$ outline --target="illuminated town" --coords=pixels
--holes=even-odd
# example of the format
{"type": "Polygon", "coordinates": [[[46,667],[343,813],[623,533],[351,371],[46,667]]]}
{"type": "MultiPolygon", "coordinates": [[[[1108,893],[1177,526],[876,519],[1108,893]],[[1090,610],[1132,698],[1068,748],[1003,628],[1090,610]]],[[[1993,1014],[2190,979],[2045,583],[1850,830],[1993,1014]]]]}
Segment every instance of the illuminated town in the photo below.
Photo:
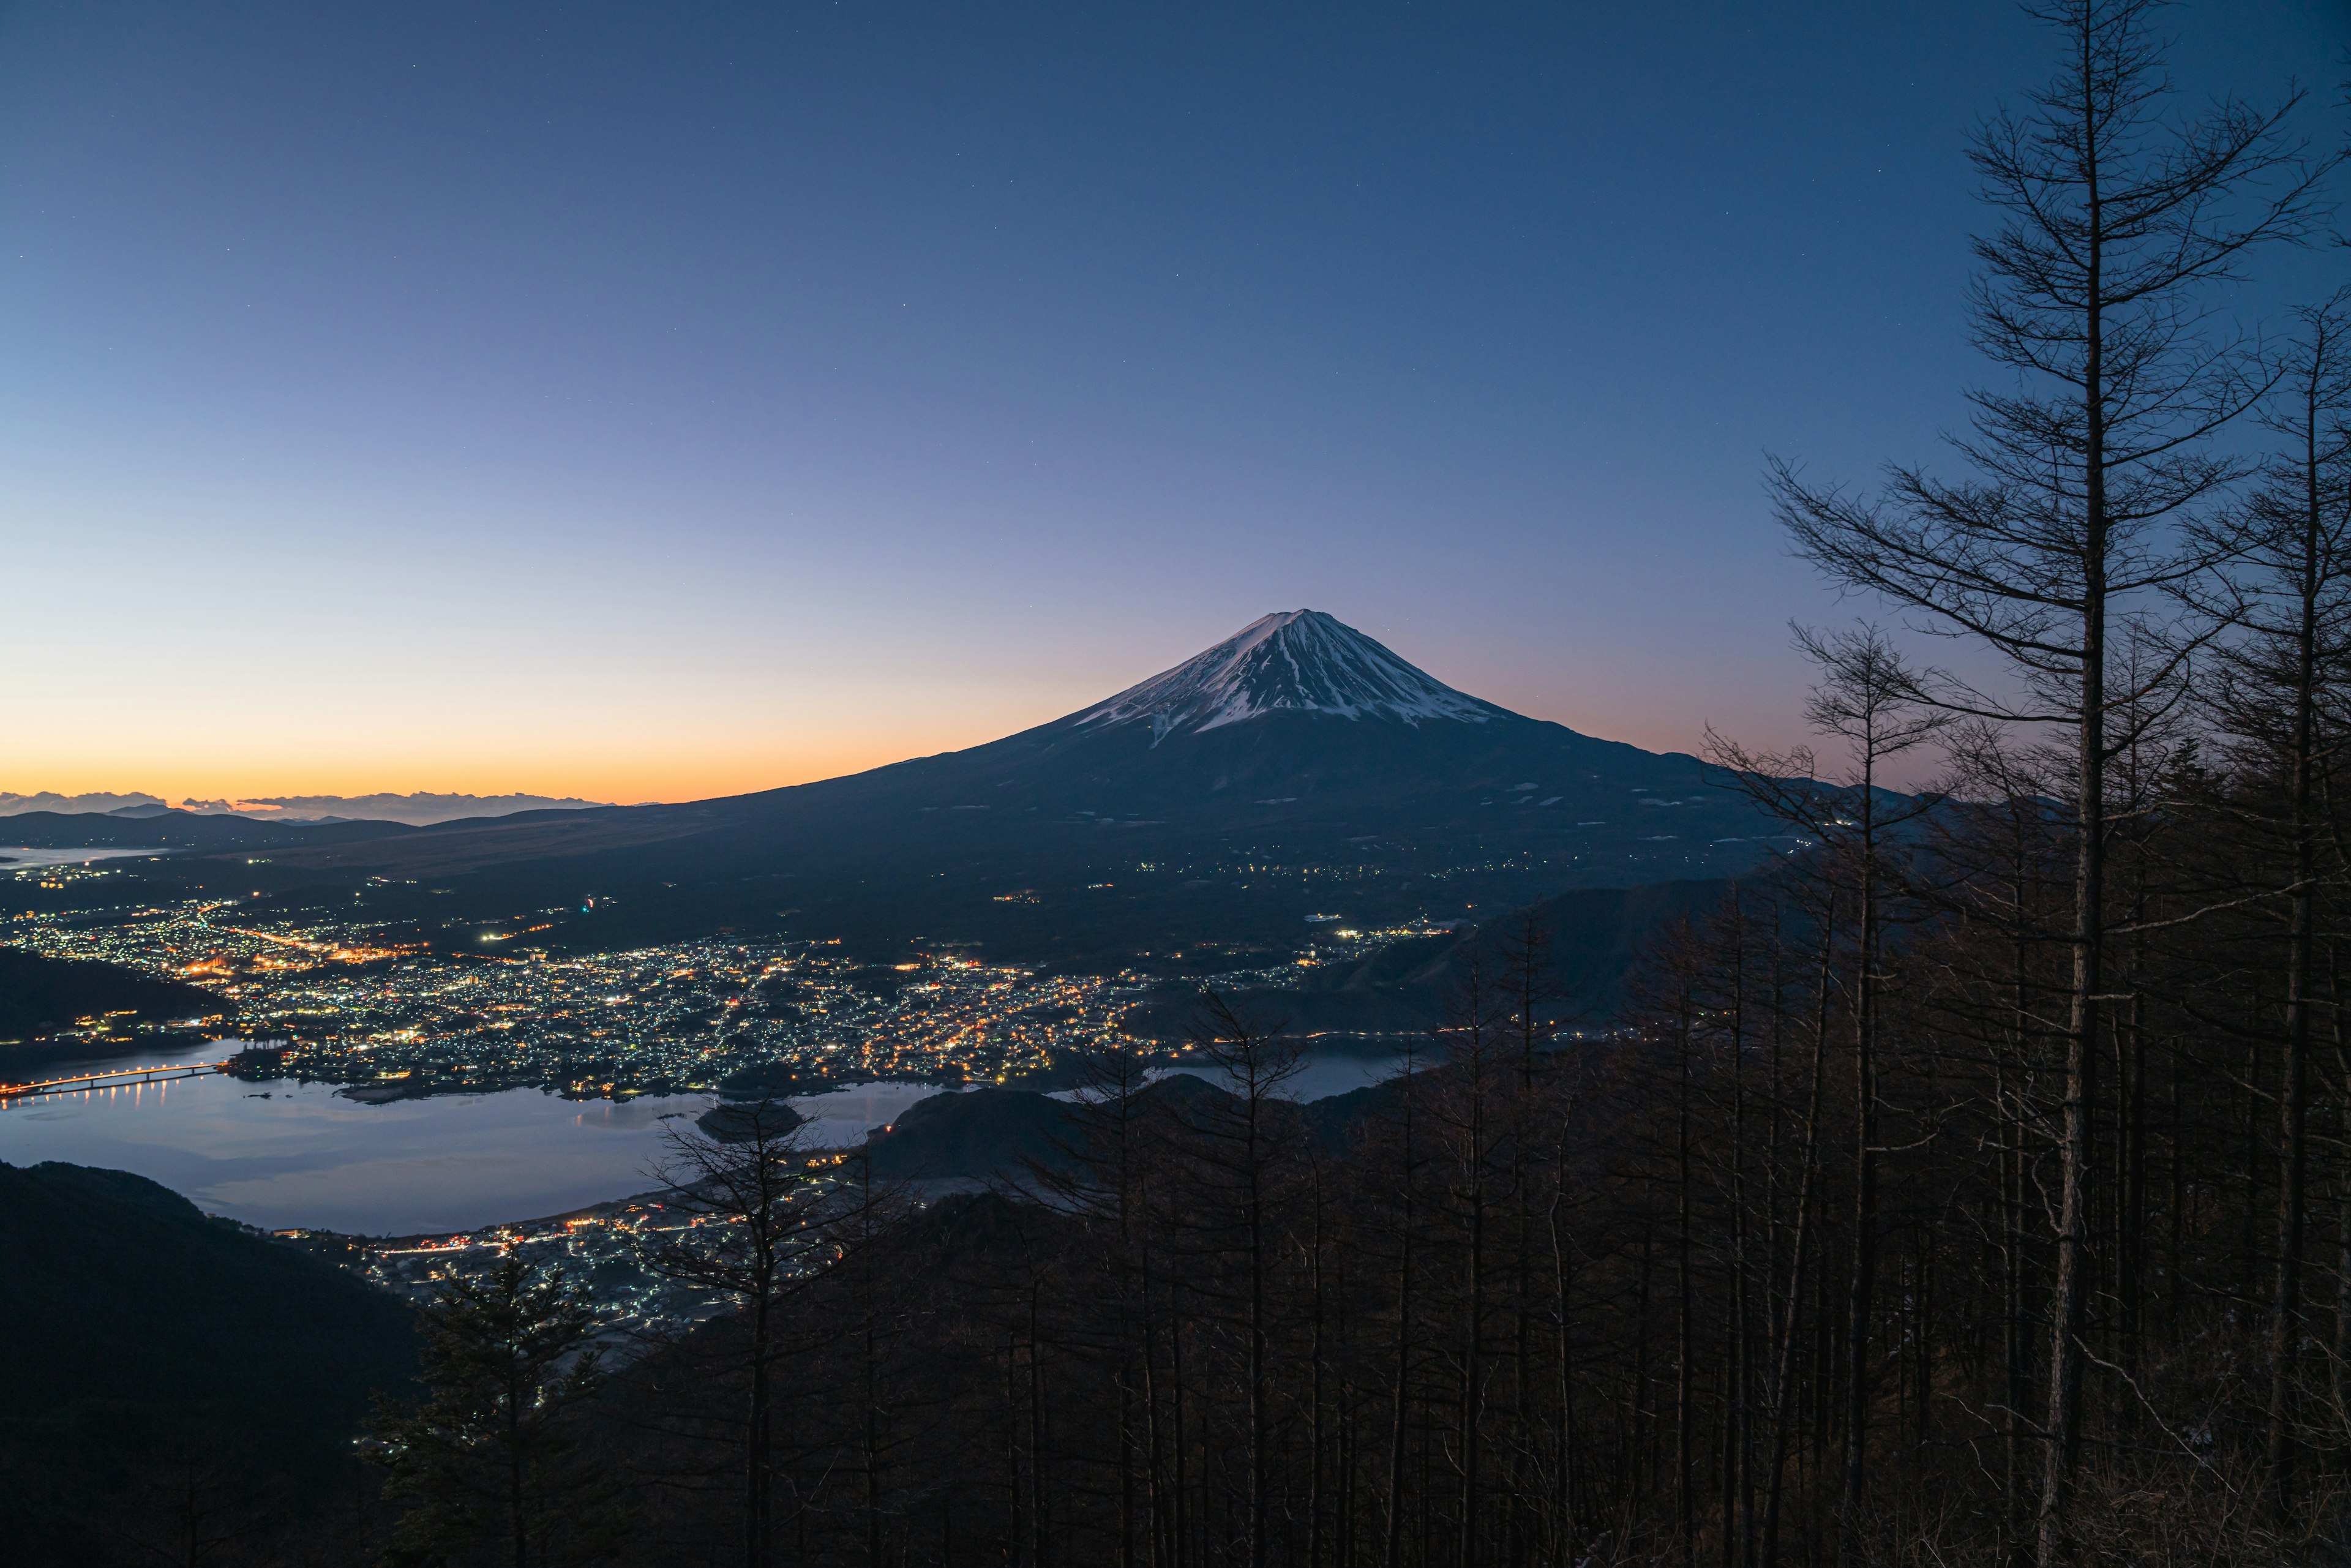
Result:
{"type": "MultiPolygon", "coordinates": [[[[170,1020],[180,1030],[282,1042],[284,1075],[353,1086],[356,1097],[381,1098],[536,1086],[586,1099],[686,1091],[773,1092],[873,1078],[997,1083],[1034,1077],[1071,1051],[1142,1045],[1121,1027],[1128,1012],[1166,983],[1136,968],[1100,977],[987,964],[949,949],[881,967],[845,956],[837,941],[705,939],[612,953],[565,954],[531,946],[528,917],[457,948],[421,939],[413,925],[282,915],[233,900],[191,900],[171,904],[20,914],[4,922],[10,940],[54,958],[97,959],[205,987],[235,1009],[220,1018],[170,1020]]],[[[1409,931],[1358,931],[1333,922],[1315,926],[1304,956],[1210,977],[1218,985],[1265,984],[1308,965],[1348,959],[1409,931]]],[[[101,865],[25,869],[13,879],[55,884],[114,875],[101,865]]],[[[95,1038],[110,1022],[81,1019],[95,1038]]]]}
{"type": "MultiPolygon", "coordinates": [[[[421,1303],[430,1301],[445,1280],[478,1275],[511,1253],[559,1268],[568,1278],[585,1288],[596,1318],[600,1343],[623,1356],[643,1349],[647,1338],[690,1325],[726,1310],[732,1303],[724,1296],[666,1278],[647,1264],[647,1253],[722,1222],[683,1216],[653,1194],[599,1205],[579,1213],[482,1228],[467,1232],[390,1238],[352,1237],[322,1230],[288,1229],[273,1233],[278,1240],[323,1256],[385,1289],[421,1303]]],[[[831,1160],[811,1160],[810,1190],[822,1182],[831,1160]]]]}

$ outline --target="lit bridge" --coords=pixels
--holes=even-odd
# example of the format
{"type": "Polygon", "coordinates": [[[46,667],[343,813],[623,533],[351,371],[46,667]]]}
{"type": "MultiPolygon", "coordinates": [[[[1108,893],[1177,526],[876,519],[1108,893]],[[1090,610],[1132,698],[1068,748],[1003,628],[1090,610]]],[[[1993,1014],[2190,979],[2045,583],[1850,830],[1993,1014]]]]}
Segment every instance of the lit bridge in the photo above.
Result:
{"type": "Polygon", "coordinates": [[[229,1071],[232,1062],[226,1060],[214,1062],[120,1069],[69,1077],[17,1083],[0,1082],[0,1104],[31,1098],[200,1077],[229,1071]]]}

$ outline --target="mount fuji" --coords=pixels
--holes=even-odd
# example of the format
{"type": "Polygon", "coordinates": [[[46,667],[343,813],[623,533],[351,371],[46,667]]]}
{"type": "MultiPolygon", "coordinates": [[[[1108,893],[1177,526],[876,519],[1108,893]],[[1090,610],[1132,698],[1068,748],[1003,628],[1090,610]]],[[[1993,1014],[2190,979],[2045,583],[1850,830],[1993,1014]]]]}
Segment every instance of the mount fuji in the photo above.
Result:
{"type": "Polygon", "coordinates": [[[1076,730],[1095,730],[1141,723],[1148,726],[1155,745],[1170,734],[1198,733],[1274,713],[1317,713],[1347,719],[1384,718],[1416,727],[1424,720],[1453,720],[1476,724],[1519,716],[1454,689],[1402,660],[1380,643],[1322,612],[1301,610],[1266,615],[1206,652],[1115,695],[1102,706],[1067,722],[1076,730]]]}
{"type": "Polygon", "coordinates": [[[967,946],[999,958],[1117,968],[1145,954],[1288,952],[1311,936],[1310,915],[1371,923],[1459,920],[1581,887],[1614,887],[1734,874],[1776,851],[1774,828],[1693,756],[1648,752],[1521,715],[1457,689],[1326,612],[1300,609],[1265,616],[1182,664],[1057,719],[993,742],[829,780],[692,804],[544,812],[434,826],[371,841],[290,845],[254,870],[290,892],[370,880],[369,904],[398,905],[410,879],[455,890],[455,899],[413,897],[418,916],[552,907],[550,942],[607,947],[724,931],[841,938],[872,950],[967,946]]]}

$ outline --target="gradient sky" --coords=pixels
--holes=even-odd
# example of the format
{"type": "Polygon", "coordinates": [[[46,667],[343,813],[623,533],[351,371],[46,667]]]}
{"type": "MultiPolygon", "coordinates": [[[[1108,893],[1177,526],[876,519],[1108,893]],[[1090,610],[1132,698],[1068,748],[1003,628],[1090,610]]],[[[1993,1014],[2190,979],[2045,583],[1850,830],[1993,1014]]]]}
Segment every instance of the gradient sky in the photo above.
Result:
{"type": "MultiPolygon", "coordinates": [[[[1977,377],[1959,312],[1975,207],[1963,140],[1974,116],[2045,73],[2046,45],[2007,3],[1248,6],[0,4],[0,789],[241,795],[425,789],[674,800],[767,787],[979,741],[1061,715],[1170,664],[1270,609],[1326,609],[1453,684],[1518,709],[1653,747],[1692,748],[1707,722],[1765,745],[1794,739],[1803,681],[1785,622],[1850,615],[1785,555],[1758,482],[1766,450],[1860,477],[1886,457],[1929,458],[1977,377]]],[[[2338,0],[2209,0],[2173,14],[2183,86],[2273,94],[2290,75],[2331,85],[2351,26],[2338,0]]],[[[2332,283],[2340,257],[2271,256],[2241,308],[2255,318],[2332,283]]],[[[2304,128],[2339,135],[2340,115],[2320,103],[2304,128]]]]}

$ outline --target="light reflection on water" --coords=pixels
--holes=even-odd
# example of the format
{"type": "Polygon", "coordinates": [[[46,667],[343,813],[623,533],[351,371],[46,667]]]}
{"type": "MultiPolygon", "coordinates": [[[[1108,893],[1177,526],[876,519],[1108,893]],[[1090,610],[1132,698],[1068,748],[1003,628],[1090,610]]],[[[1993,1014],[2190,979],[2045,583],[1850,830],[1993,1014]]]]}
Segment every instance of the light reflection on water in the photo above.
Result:
{"type": "MultiPolygon", "coordinates": [[[[17,1166],[52,1159],[138,1173],[184,1195],[203,1209],[272,1228],[307,1226],[369,1235],[445,1232],[556,1214],[654,1187],[668,1128],[687,1125],[714,1102],[706,1095],[649,1097],[628,1102],[569,1101],[532,1088],[360,1104],[321,1084],[263,1083],[211,1076],[26,1101],[0,1110],[0,1160],[17,1166]]],[[[809,1121],[804,1141],[812,1147],[850,1146],[940,1089],[929,1083],[885,1081],[856,1083],[791,1102],[809,1121]]],[[[1394,1070],[1387,1057],[1313,1055],[1287,1092],[1309,1100],[1361,1087],[1394,1070]]],[[[140,1060],[139,1066],[219,1060],[221,1046],[140,1060]]]]}
{"type": "Polygon", "coordinates": [[[848,1147],[862,1144],[871,1129],[892,1124],[911,1104],[944,1092],[939,1085],[912,1081],[877,1081],[850,1083],[822,1094],[794,1098],[789,1103],[806,1118],[800,1136],[810,1147],[848,1147]]]}
{"type": "Polygon", "coordinates": [[[97,861],[138,857],[152,858],[174,852],[171,850],[151,847],[127,848],[91,848],[47,849],[0,845],[0,873],[52,866],[86,864],[97,861]]]}
{"type": "MultiPolygon", "coordinates": [[[[1367,1087],[1402,1071],[1407,1059],[1401,1053],[1309,1052],[1302,1058],[1298,1071],[1280,1086],[1280,1097],[1301,1102],[1311,1102],[1367,1087]]],[[[1186,1064],[1171,1070],[1193,1074],[1228,1090],[1236,1087],[1228,1076],[1214,1067],[1186,1064]]],[[[1428,1061],[1426,1051],[1418,1060],[1423,1066],[1428,1061]]]]}
{"type": "MultiPolygon", "coordinates": [[[[27,1100],[0,1110],[0,1159],[17,1166],[54,1160],[135,1172],[183,1194],[204,1209],[267,1228],[319,1228],[362,1234],[444,1232],[563,1212],[656,1187],[669,1128],[688,1125],[715,1102],[708,1094],[649,1097],[627,1102],[570,1101],[530,1088],[360,1104],[323,1085],[210,1076],[27,1100]]],[[[856,1083],[793,1103],[808,1118],[810,1146],[851,1146],[938,1088],[924,1082],[856,1083]]],[[[220,1060],[220,1045],[93,1066],[127,1067],[220,1060]]],[[[75,1068],[61,1063],[43,1074],[62,1076],[75,1068]]]]}
{"type": "MultiPolygon", "coordinates": [[[[1397,1074],[1413,1060],[1401,1053],[1343,1051],[1310,1051],[1301,1058],[1296,1071],[1280,1083],[1275,1097],[1305,1103],[1369,1087],[1397,1074]]],[[[1185,1062],[1171,1067],[1152,1069],[1144,1075],[1147,1083],[1176,1073],[1197,1077],[1229,1092],[1238,1092],[1238,1084],[1228,1072],[1206,1062],[1185,1062]]],[[[1054,1091],[1054,1098],[1075,1099],[1087,1092],[1082,1088],[1054,1091]]],[[[1426,1066],[1430,1057],[1423,1051],[1417,1064],[1426,1066]]]]}
{"type": "MultiPolygon", "coordinates": [[[[861,1143],[871,1129],[893,1123],[912,1104],[943,1092],[937,1085],[911,1081],[877,1081],[847,1084],[821,1095],[795,1098],[790,1103],[807,1119],[803,1139],[810,1147],[847,1147],[861,1143]]],[[[1401,1054],[1311,1051],[1302,1058],[1298,1071],[1280,1087],[1280,1098],[1308,1102],[1360,1089],[1384,1080],[1403,1069],[1407,1059],[1401,1054]]],[[[1228,1089],[1235,1087],[1228,1076],[1214,1067],[1203,1064],[1151,1070],[1146,1080],[1155,1080],[1171,1072],[1189,1073],[1228,1089]]],[[[1052,1092],[1054,1098],[1072,1099],[1083,1091],[1068,1089],[1052,1092]]]]}
{"type": "MultiPolygon", "coordinates": [[[[329,1086],[206,1077],[23,1102],[0,1112],[0,1159],[19,1166],[52,1159],[134,1172],[180,1192],[204,1209],[268,1228],[313,1227],[369,1234],[445,1231],[558,1213],[648,1189],[670,1116],[695,1117],[711,1103],[705,1095],[574,1103],[531,1089],[364,1104],[341,1097],[329,1086]]],[[[182,1055],[191,1061],[217,1060],[217,1047],[182,1055]]]]}

